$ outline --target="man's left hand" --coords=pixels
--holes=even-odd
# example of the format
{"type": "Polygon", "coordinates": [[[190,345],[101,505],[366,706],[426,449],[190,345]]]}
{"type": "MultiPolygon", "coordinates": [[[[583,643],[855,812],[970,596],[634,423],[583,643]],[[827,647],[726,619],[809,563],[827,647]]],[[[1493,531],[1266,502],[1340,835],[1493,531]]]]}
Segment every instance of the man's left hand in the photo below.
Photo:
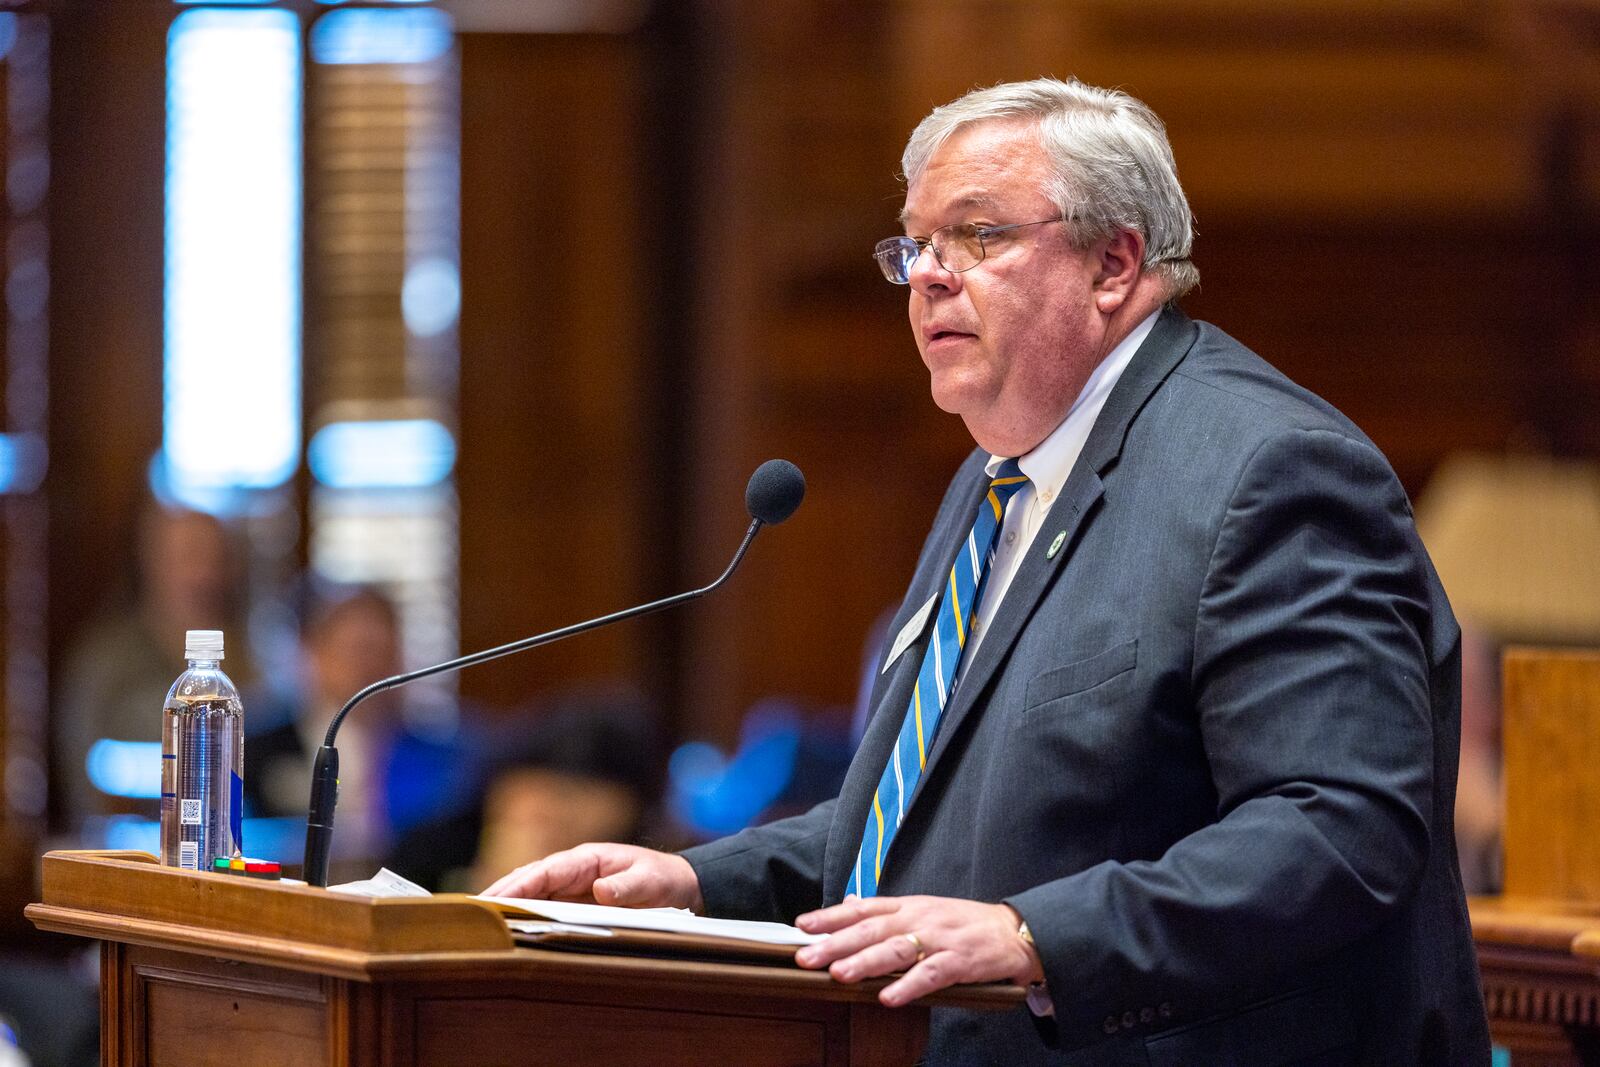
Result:
{"type": "Polygon", "coordinates": [[[884,1006],[897,1007],[945,987],[962,983],[1008,980],[1024,985],[1044,979],[1038,952],[1018,935],[1019,916],[1010,906],[931,896],[857,898],[797,917],[796,923],[804,932],[829,934],[825,940],[801,949],[795,957],[800,966],[816,970],[826,966],[836,980],[849,983],[902,970],[906,974],[879,992],[884,1006]]]}

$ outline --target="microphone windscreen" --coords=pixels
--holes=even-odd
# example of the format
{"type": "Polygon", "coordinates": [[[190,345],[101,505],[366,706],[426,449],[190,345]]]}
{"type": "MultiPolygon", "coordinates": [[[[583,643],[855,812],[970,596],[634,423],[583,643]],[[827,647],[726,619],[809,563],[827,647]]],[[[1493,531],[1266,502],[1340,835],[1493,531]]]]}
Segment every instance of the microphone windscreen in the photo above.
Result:
{"type": "Polygon", "coordinates": [[[804,476],[794,464],[782,459],[771,459],[762,464],[750,477],[745,496],[747,510],[751,517],[769,525],[781,523],[793,514],[803,499],[806,489],[804,476]]]}

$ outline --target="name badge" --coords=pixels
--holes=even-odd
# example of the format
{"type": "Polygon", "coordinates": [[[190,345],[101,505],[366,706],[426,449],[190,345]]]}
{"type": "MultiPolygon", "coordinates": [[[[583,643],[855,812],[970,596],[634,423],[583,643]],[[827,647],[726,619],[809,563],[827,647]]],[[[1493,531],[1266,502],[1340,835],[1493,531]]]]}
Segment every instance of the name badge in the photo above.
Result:
{"type": "Polygon", "coordinates": [[[942,590],[929,598],[911,617],[896,636],[880,673],[885,673],[904,651],[922,634],[942,591],[942,590]]]}

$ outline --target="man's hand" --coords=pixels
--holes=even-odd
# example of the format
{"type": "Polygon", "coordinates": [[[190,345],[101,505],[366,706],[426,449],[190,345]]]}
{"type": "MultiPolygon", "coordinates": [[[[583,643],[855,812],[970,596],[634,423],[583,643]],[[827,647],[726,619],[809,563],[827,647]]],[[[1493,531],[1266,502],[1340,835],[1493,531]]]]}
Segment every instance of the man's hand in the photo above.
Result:
{"type": "Polygon", "coordinates": [[[1043,970],[1035,948],[1018,937],[1019,915],[1007,905],[928,896],[859,898],[799,916],[796,924],[806,932],[830,934],[825,940],[800,950],[795,957],[800,966],[815,969],[827,966],[834,979],[846,983],[903,970],[906,974],[880,991],[879,999],[885,1006],[896,1007],[953,984],[1008,979],[1022,985],[1043,980],[1043,970]]]}
{"type": "Polygon", "coordinates": [[[624,907],[680,907],[699,913],[705,908],[697,877],[689,863],[680,856],[629,845],[590,842],[519,867],[490,886],[481,895],[577,901],[624,907]]]}

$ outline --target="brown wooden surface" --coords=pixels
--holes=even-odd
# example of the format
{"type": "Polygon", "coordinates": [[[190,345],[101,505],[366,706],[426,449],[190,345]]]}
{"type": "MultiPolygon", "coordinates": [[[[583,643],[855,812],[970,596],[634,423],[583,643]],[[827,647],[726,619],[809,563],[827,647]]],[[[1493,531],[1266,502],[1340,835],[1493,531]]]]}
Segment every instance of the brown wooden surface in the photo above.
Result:
{"type": "Polygon", "coordinates": [[[1514,649],[1507,653],[1504,666],[1505,891],[1508,896],[1600,904],[1600,744],[1600,652],[1514,649]]]}
{"type": "Polygon", "coordinates": [[[391,956],[443,949],[454,951],[504,951],[512,944],[503,920],[491,906],[462,898],[441,901],[430,898],[369,899],[296,885],[164,867],[146,853],[51,852],[42,863],[44,903],[30,907],[30,914],[61,924],[101,922],[149,937],[165,934],[211,944],[232,943],[244,951],[268,956],[314,949],[327,955],[391,956]]]}
{"type": "Polygon", "coordinates": [[[1506,895],[1470,901],[1486,1006],[1495,1042],[1510,1049],[1515,1067],[1563,1067],[1600,1064],[1600,852],[1593,841],[1600,819],[1600,655],[1593,652],[1523,648],[1508,651],[1503,670],[1506,819],[1504,838],[1506,895]]]}
{"type": "Polygon", "coordinates": [[[844,986],[823,973],[782,966],[584,954],[514,946],[493,906],[460,897],[372,900],[301,887],[160,867],[145,853],[56,853],[45,856],[43,899],[26,910],[40,928],[102,939],[103,1064],[125,1065],[381,1064],[387,1067],[493,1067],[539,1055],[542,1062],[572,1064],[634,1062],[669,1065],[703,1064],[710,1049],[748,1065],[905,1065],[920,1053],[932,1004],[1002,1011],[1019,1006],[1021,990],[999,985],[952,989],[908,1009],[886,1010],[875,999],[888,978],[844,986]]]}
{"type": "MultiPolygon", "coordinates": [[[[641,105],[638,42],[629,37],[552,34],[468,34],[461,37],[461,261],[463,301],[460,323],[460,640],[463,651],[485,648],[649,600],[660,568],[653,466],[661,457],[643,412],[653,384],[645,362],[641,264],[665,253],[640,224],[637,179],[645,170],[636,126],[641,105]]],[[[467,671],[460,676],[461,693],[473,700],[509,709],[549,690],[592,681],[648,686],[659,631],[678,619],[645,619],[467,671]]]]}
{"type": "Polygon", "coordinates": [[[1600,908],[1499,897],[1471,899],[1470,905],[1486,1008],[1494,1042],[1510,1050],[1514,1067],[1586,1067],[1600,1063],[1600,908]]]}

